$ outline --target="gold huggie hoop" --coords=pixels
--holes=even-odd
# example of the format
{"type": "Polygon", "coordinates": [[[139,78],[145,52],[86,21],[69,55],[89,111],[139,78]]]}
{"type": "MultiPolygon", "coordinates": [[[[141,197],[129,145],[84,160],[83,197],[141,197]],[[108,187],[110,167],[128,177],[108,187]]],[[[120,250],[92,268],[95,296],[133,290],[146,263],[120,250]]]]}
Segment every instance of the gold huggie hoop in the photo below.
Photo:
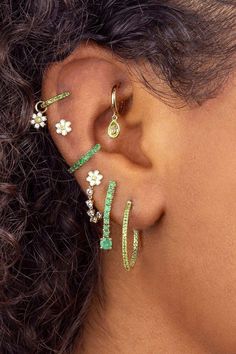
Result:
{"type": "Polygon", "coordinates": [[[112,109],[115,115],[116,113],[117,117],[119,114],[117,105],[116,92],[117,86],[114,86],[112,90],[112,109]]]}
{"type": "Polygon", "coordinates": [[[33,125],[35,129],[43,128],[46,124],[47,119],[46,115],[42,115],[47,111],[48,106],[49,106],[54,103],[67,97],[71,94],[67,91],[52,97],[45,101],[38,101],[35,105],[35,111],[32,116],[31,121],[31,125],[33,125]]]}
{"type": "Polygon", "coordinates": [[[113,111],[112,119],[108,127],[108,136],[113,139],[118,137],[120,133],[120,126],[118,122],[119,114],[117,104],[117,94],[116,96],[117,90],[117,86],[115,85],[112,90],[111,97],[111,107],[113,111]]]}
{"type": "Polygon", "coordinates": [[[47,110],[47,107],[54,103],[67,97],[70,95],[70,92],[67,91],[52,97],[45,101],[40,101],[41,105],[41,108],[46,108],[47,110]]]}
{"type": "Polygon", "coordinates": [[[127,201],[126,206],[124,212],[123,220],[122,233],[122,251],[123,263],[124,267],[127,271],[131,270],[134,266],[136,262],[138,254],[139,238],[139,233],[137,230],[133,230],[134,235],[133,244],[133,249],[130,261],[129,262],[128,253],[128,247],[127,243],[128,231],[128,226],[130,211],[132,206],[132,202],[131,201],[127,201]]]}

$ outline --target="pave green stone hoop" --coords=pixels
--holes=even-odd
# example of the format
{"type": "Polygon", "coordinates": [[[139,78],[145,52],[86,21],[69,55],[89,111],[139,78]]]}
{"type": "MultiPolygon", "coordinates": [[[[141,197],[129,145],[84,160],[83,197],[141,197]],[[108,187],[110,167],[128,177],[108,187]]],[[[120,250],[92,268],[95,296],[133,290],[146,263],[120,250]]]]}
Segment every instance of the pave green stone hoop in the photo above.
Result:
{"type": "Polygon", "coordinates": [[[72,174],[77,170],[79,169],[86,163],[101,149],[101,145],[99,144],[97,144],[93,147],[77,161],[68,169],[68,172],[72,174]]]}
{"type": "Polygon", "coordinates": [[[109,184],[106,196],[105,203],[103,218],[103,236],[100,240],[100,249],[107,250],[111,250],[112,248],[112,238],[110,238],[110,217],[111,207],[114,196],[114,194],[116,189],[116,185],[117,185],[115,181],[110,181],[109,184]]]}

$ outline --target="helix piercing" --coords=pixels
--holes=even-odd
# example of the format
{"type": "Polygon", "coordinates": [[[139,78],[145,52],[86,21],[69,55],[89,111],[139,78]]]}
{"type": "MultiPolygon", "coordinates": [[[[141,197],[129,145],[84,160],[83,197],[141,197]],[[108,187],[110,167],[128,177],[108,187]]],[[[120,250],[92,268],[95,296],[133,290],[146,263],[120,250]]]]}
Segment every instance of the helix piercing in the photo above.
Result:
{"type": "Polygon", "coordinates": [[[56,133],[60,135],[65,136],[70,132],[72,131],[71,124],[71,122],[69,121],[64,120],[66,119],[62,119],[57,123],[55,125],[56,129],[56,133]]]}
{"type": "Polygon", "coordinates": [[[117,90],[117,86],[114,86],[112,90],[111,99],[111,107],[113,111],[112,119],[108,127],[108,128],[107,132],[109,137],[114,139],[118,137],[120,133],[120,126],[118,122],[119,114],[117,106],[117,94],[116,96],[117,90]]]}
{"type": "Polygon", "coordinates": [[[46,124],[47,118],[44,114],[47,110],[48,107],[52,104],[69,96],[70,94],[70,92],[64,92],[62,93],[52,97],[45,101],[38,101],[35,105],[35,111],[32,116],[31,123],[34,127],[34,128],[38,129],[45,126],[46,124]]]}
{"type": "Polygon", "coordinates": [[[99,144],[97,144],[94,146],[85,154],[71,166],[68,170],[68,172],[72,174],[77,170],[79,169],[86,163],[101,149],[101,145],[99,144]]]}
{"type": "Polygon", "coordinates": [[[128,252],[127,238],[128,232],[128,227],[130,212],[132,206],[132,202],[131,201],[127,201],[124,212],[122,230],[122,252],[123,264],[124,268],[128,271],[131,270],[134,266],[136,262],[138,254],[139,238],[139,233],[137,230],[133,230],[134,235],[133,244],[133,249],[131,257],[129,261],[128,252]]]}
{"type": "Polygon", "coordinates": [[[94,186],[96,186],[100,185],[103,178],[103,177],[98,170],[94,170],[96,171],[91,171],[89,172],[86,180],[88,181],[90,186],[89,187],[86,192],[88,197],[88,201],[87,199],[86,204],[87,205],[89,209],[87,213],[88,214],[90,218],[90,222],[95,223],[96,223],[102,218],[102,214],[98,211],[96,212],[94,208],[94,201],[93,197],[94,191],[94,186]]]}
{"type": "Polygon", "coordinates": [[[111,250],[112,248],[112,238],[110,238],[110,216],[111,208],[116,188],[116,182],[114,181],[110,181],[108,187],[106,196],[105,201],[104,213],[103,218],[103,236],[100,240],[100,249],[107,250],[111,250]]]}

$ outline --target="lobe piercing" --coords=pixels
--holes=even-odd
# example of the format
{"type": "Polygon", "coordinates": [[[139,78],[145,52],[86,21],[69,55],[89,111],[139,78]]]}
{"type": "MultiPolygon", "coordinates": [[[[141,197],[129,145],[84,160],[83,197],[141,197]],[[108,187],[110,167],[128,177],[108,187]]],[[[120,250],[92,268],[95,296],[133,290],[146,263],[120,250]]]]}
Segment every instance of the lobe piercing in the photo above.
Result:
{"type": "Polygon", "coordinates": [[[112,238],[110,238],[110,215],[112,202],[113,200],[116,187],[116,182],[114,181],[110,181],[109,184],[107,191],[105,202],[104,214],[103,219],[103,236],[100,240],[100,249],[107,250],[108,250],[112,249],[112,238]]]}
{"type": "Polygon", "coordinates": [[[133,244],[133,249],[130,261],[129,261],[127,248],[128,248],[127,244],[128,226],[130,211],[132,206],[132,202],[131,201],[127,201],[126,206],[124,212],[123,220],[122,233],[122,251],[123,263],[124,267],[127,271],[131,270],[134,266],[136,262],[138,254],[139,238],[139,233],[137,230],[133,230],[134,235],[133,244]]]}
{"type": "Polygon", "coordinates": [[[90,217],[90,222],[96,223],[102,218],[102,214],[98,211],[96,212],[94,209],[94,201],[93,197],[94,191],[94,186],[96,186],[100,185],[103,178],[103,177],[98,170],[94,170],[96,171],[90,171],[86,180],[89,182],[90,187],[88,188],[86,192],[87,192],[88,199],[86,202],[87,207],[88,205],[89,210],[87,213],[90,217]]]}

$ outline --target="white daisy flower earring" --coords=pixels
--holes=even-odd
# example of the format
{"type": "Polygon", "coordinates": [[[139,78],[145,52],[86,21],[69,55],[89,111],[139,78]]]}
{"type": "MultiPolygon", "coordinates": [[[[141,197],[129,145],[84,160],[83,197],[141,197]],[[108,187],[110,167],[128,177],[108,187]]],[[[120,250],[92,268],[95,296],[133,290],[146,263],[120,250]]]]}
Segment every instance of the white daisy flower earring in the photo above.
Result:
{"type": "Polygon", "coordinates": [[[42,128],[46,125],[47,117],[44,115],[42,114],[46,112],[46,109],[42,110],[42,111],[38,109],[39,103],[39,101],[35,106],[35,110],[36,112],[32,115],[31,124],[32,125],[33,125],[35,129],[38,129],[42,127],[42,128]]]}
{"type": "Polygon", "coordinates": [[[47,109],[50,105],[67,97],[70,96],[70,92],[67,92],[67,91],[55,96],[54,96],[50,98],[45,101],[38,101],[35,105],[35,111],[32,116],[31,121],[31,125],[32,125],[37,129],[42,128],[46,126],[47,118],[44,114],[47,110],[47,109]]]}
{"type": "Polygon", "coordinates": [[[103,177],[98,170],[94,170],[96,171],[91,171],[89,172],[86,180],[88,181],[90,186],[89,187],[86,192],[88,197],[88,201],[87,199],[86,204],[87,205],[89,209],[87,213],[88,214],[90,218],[90,222],[97,223],[102,218],[102,214],[98,211],[96,212],[94,208],[94,201],[93,197],[94,191],[94,186],[96,186],[100,185],[103,178],[103,177]]]}
{"type": "Polygon", "coordinates": [[[64,120],[66,119],[62,119],[57,123],[55,125],[56,129],[56,133],[60,135],[65,136],[70,132],[72,131],[71,124],[71,122],[69,121],[64,120]]]}

